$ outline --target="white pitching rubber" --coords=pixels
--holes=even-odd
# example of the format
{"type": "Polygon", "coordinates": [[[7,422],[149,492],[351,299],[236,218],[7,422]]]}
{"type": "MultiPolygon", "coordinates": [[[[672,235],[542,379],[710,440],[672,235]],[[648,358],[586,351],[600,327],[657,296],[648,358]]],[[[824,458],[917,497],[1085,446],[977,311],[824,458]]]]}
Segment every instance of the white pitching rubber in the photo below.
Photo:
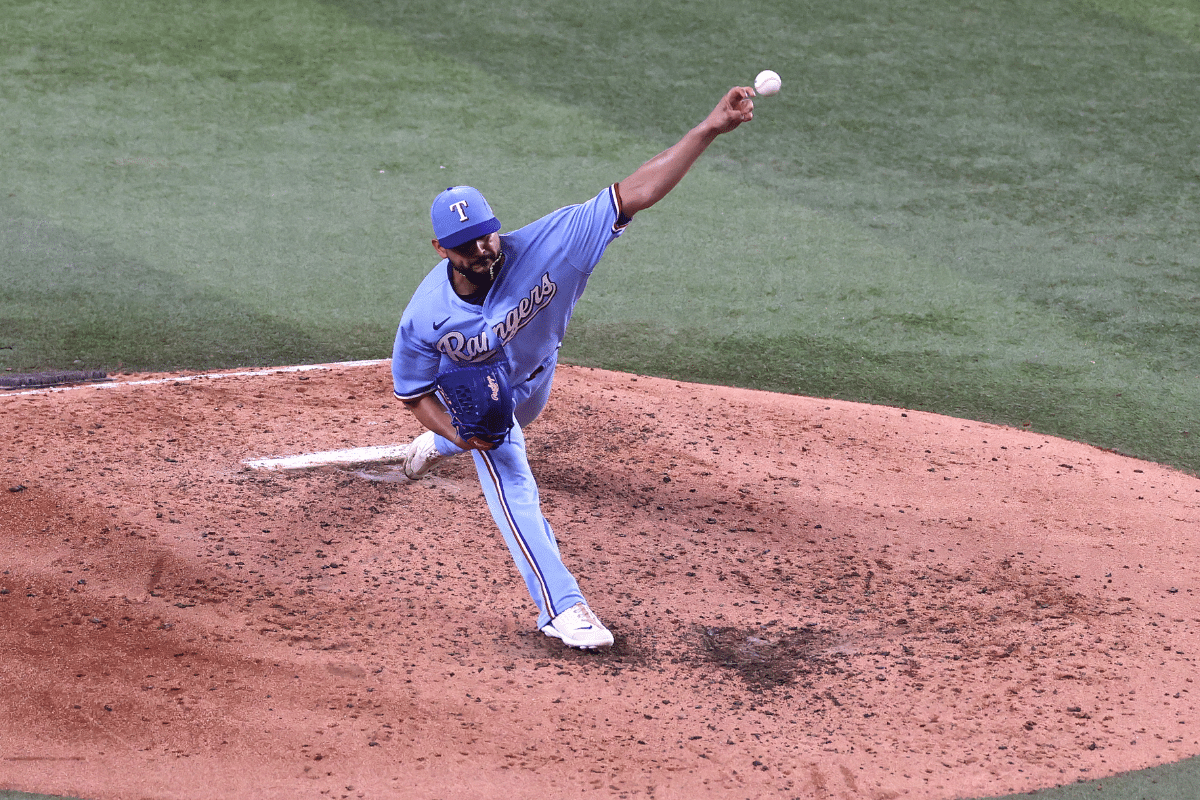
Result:
{"type": "Polygon", "coordinates": [[[409,448],[408,443],[399,445],[386,445],[354,448],[341,450],[318,452],[285,457],[252,459],[241,462],[246,466],[252,469],[281,470],[305,469],[328,465],[366,464],[402,459],[409,448]]]}

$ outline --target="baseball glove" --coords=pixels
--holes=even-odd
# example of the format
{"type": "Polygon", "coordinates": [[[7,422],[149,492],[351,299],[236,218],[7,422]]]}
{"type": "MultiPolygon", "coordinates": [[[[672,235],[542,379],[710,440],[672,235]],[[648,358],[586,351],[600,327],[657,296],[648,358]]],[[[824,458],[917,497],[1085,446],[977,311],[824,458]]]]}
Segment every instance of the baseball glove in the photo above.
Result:
{"type": "Polygon", "coordinates": [[[501,363],[460,367],[444,371],[437,376],[435,383],[437,391],[451,417],[456,431],[463,440],[474,438],[497,445],[506,438],[514,423],[514,403],[506,371],[501,363]]]}

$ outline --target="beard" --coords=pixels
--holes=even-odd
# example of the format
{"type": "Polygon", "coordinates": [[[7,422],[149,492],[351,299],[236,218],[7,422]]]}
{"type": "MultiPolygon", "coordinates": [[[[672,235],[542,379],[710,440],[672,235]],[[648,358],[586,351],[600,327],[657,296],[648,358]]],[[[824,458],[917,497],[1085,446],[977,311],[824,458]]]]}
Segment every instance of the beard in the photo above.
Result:
{"type": "Polygon", "coordinates": [[[500,271],[504,263],[505,256],[502,251],[499,256],[487,263],[488,271],[486,274],[478,272],[473,269],[462,268],[452,265],[455,271],[464,277],[475,287],[482,288],[490,285],[494,282],[496,274],[500,271]]]}

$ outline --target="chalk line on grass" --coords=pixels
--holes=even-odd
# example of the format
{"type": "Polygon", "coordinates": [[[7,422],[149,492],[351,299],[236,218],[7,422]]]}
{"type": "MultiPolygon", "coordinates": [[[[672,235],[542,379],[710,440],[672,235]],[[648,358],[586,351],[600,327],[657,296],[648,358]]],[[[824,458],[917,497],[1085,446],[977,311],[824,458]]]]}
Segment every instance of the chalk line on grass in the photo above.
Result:
{"type": "Polygon", "coordinates": [[[129,386],[138,386],[187,382],[205,379],[212,379],[246,377],[261,377],[275,374],[373,366],[389,363],[391,359],[378,359],[320,364],[287,366],[248,371],[206,373],[130,381],[114,381],[103,383],[80,384],[20,391],[4,392],[0,397],[24,396],[85,389],[103,390],[129,386]]]}

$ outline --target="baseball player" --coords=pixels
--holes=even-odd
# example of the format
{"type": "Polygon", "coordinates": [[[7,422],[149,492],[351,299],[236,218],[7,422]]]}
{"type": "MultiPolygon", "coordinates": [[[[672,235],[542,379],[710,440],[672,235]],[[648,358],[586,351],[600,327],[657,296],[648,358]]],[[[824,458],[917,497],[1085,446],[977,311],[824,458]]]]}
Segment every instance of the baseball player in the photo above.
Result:
{"type": "Polygon", "coordinates": [[[538,489],[527,460],[523,429],[539,415],[549,396],[559,350],[570,318],[590,275],[610,243],[622,234],[636,213],[650,207],[672,190],[716,137],[753,118],[753,88],[733,86],[701,123],[687,132],[681,140],[588,201],[559,209],[511,233],[499,234],[501,224],[479,191],[467,186],[452,187],[439,194],[432,204],[433,247],[442,260],[420,284],[400,319],[392,357],[394,393],[428,430],[410,444],[402,464],[407,477],[419,479],[444,458],[470,451],[492,515],[538,609],[538,629],[570,646],[588,649],[612,645],[614,637],[591,610],[577,582],[562,560],[553,530],[541,512],[538,489]],[[501,444],[460,437],[435,389],[438,374],[455,367],[486,362],[505,363],[514,404],[515,425],[501,444]]]}

